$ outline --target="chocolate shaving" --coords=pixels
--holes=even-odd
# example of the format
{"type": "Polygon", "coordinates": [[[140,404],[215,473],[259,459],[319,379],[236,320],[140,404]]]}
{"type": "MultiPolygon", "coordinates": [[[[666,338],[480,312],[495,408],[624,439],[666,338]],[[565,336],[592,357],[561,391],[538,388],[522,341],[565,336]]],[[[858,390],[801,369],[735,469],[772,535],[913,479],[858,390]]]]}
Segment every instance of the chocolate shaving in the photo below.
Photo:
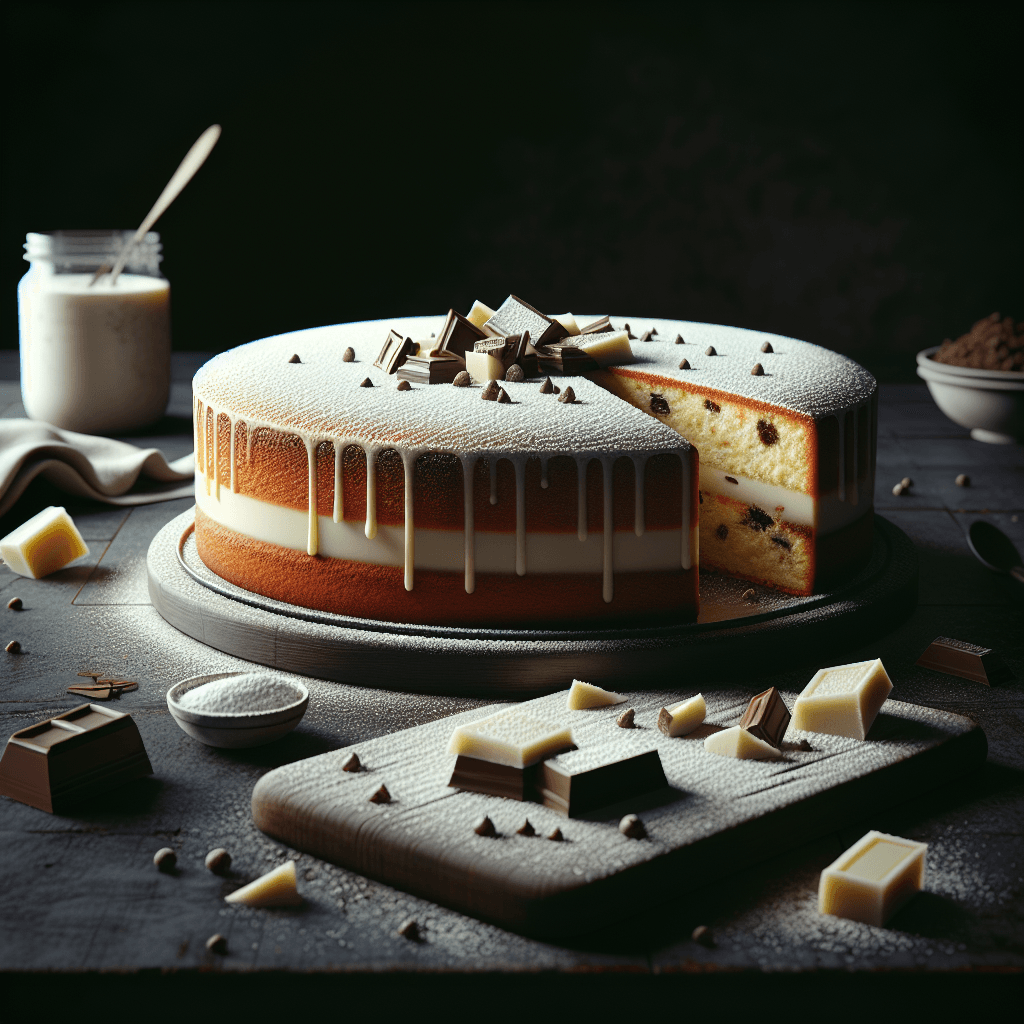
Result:
{"type": "Polygon", "coordinates": [[[523,824],[516,830],[516,834],[524,836],[531,837],[537,835],[536,830],[529,820],[530,819],[525,819],[523,824]]]}
{"type": "Polygon", "coordinates": [[[411,390],[411,385],[408,380],[404,379],[400,379],[396,387],[396,391],[407,391],[411,390]]]}
{"type": "Polygon", "coordinates": [[[717,355],[716,349],[712,346],[708,346],[704,353],[708,356],[713,356],[717,355]]]}
{"type": "Polygon", "coordinates": [[[499,387],[496,381],[490,380],[481,393],[481,399],[489,401],[493,401],[497,400],[498,396],[499,387]]]}
{"type": "Polygon", "coordinates": [[[645,837],[647,833],[643,823],[637,814],[629,814],[622,818],[619,824],[619,831],[628,838],[633,839],[640,839],[645,837]]]}
{"type": "Polygon", "coordinates": [[[302,362],[298,354],[293,354],[288,361],[290,365],[291,364],[298,364],[302,362]]]}
{"type": "Polygon", "coordinates": [[[452,382],[453,386],[460,387],[469,387],[472,383],[472,379],[470,375],[466,370],[461,370],[455,377],[452,382]]]}
{"type": "Polygon", "coordinates": [[[357,772],[361,771],[362,767],[360,760],[357,754],[353,752],[342,764],[342,770],[346,772],[357,772]]]}
{"type": "Polygon", "coordinates": [[[490,818],[486,815],[478,821],[473,830],[477,835],[487,837],[494,837],[497,833],[494,825],[490,818]]]}
{"type": "Polygon", "coordinates": [[[686,344],[681,334],[677,334],[674,340],[674,344],[679,345],[686,344]]]}
{"type": "Polygon", "coordinates": [[[756,363],[751,371],[751,375],[758,376],[764,375],[764,369],[760,363],[756,363]]]}
{"type": "Polygon", "coordinates": [[[517,383],[525,381],[526,376],[521,366],[517,364],[514,364],[508,368],[505,374],[505,380],[508,382],[513,382],[517,383]]]}
{"type": "Polygon", "coordinates": [[[545,394],[550,394],[555,392],[555,389],[552,383],[550,376],[547,376],[539,389],[540,393],[545,394]]]}
{"type": "Polygon", "coordinates": [[[635,710],[631,708],[621,713],[616,720],[616,724],[621,728],[630,729],[635,727],[635,710]]]}
{"type": "Polygon", "coordinates": [[[372,802],[376,804],[386,804],[391,802],[391,796],[388,790],[383,783],[369,798],[369,802],[372,802]]]}
{"type": "Polygon", "coordinates": [[[769,341],[765,341],[760,348],[761,353],[773,353],[774,351],[773,347],[769,341]]]}
{"type": "Polygon", "coordinates": [[[511,404],[511,400],[505,389],[498,387],[498,395],[496,399],[497,403],[502,404],[511,404]]]}
{"type": "Polygon", "coordinates": [[[366,377],[360,384],[359,386],[365,388],[370,388],[374,386],[370,378],[366,377]]]}
{"type": "Polygon", "coordinates": [[[568,404],[572,404],[576,402],[576,396],[571,386],[568,386],[562,394],[557,399],[559,403],[568,404]]]}
{"type": "Polygon", "coordinates": [[[684,370],[690,369],[691,367],[688,359],[684,358],[679,365],[679,369],[684,370]]]}
{"type": "Polygon", "coordinates": [[[347,347],[344,351],[342,357],[342,362],[353,362],[355,359],[355,353],[353,347],[347,347]]]}
{"type": "Polygon", "coordinates": [[[547,835],[547,839],[553,841],[560,842],[564,840],[563,834],[560,828],[557,827],[547,835]]]}

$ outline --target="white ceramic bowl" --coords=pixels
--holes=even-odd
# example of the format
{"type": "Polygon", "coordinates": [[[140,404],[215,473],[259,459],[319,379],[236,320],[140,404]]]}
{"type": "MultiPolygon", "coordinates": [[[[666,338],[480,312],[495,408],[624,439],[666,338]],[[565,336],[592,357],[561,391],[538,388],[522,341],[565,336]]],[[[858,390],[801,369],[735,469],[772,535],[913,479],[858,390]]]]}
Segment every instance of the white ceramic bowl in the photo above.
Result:
{"type": "Polygon", "coordinates": [[[1024,442],[1024,374],[1012,371],[975,369],[935,362],[931,357],[939,350],[937,345],[917,353],[917,374],[926,381],[930,392],[939,409],[949,418],[960,425],[969,428],[974,439],[991,443],[1024,442]]]}
{"type": "Polygon", "coordinates": [[[187,692],[210,681],[249,674],[250,670],[246,672],[221,673],[192,677],[176,684],[167,692],[167,704],[172,717],[184,732],[203,743],[217,748],[240,748],[253,747],[269,743],[285,735],[296,727],[306,712],[309,700],[309,692],[305,685],[297,681],[281,676],[278,680],[294,688],[295,700],[279,708],[263,712],[225,713],[200,712],[181,706],[177,700],[187,692]]]}

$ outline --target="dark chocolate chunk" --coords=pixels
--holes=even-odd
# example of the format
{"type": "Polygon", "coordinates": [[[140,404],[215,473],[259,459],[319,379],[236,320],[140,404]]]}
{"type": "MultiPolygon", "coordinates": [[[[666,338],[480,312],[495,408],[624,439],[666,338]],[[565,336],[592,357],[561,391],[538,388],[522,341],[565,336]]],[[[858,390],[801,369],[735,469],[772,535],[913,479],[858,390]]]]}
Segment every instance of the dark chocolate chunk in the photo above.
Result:
{"type": "Polygon", "coordinates": [[[585,335],[612,332],[614,329],[611,324],[610,319],[607,315],[580,329],[580,334],[585,335]]]}
{"type": "Polygon", "coordinates": [[[744,524],[758,531],[763,531],[768,529],[774,525],[774,521],[769,514],[755,505],[751,505],[747,511],[743,520],[744,524]]]}
{"type": "Polygon", "coordinates": [[[766,446],[771,446],[777,443],[779,436],[778,431],[775,425],[763,419],[757,420],[757,430],[760,441],[766,446]]]}
{"type": "Polygon", "coordinates": [[[685,370],[691,368],[688,359],[684,358],[679,365],[679,369],[685,370]]]}
{"type": "Polygon", "coordinates": [[[472,379],[469,373],[462,369],[455,377],[452,382],[455,387],[469,387],[472,383],[472,379]]]}
{"type": "Polygon", "coordinates": [[[528,797],[527,788],[527,777],[528,773],[526,769],[506,766],[459,754],[448,786],[455,788],[522,801],[528,797]]]}
{"type": "Polygon", "coordinates": [[[386,786],[383,784],[369,797],[369,801],[378,804],[386,804],[391,802],[391,796],[386,786]]]}
{"type": "Polygon", "coordinates": [[[395,372],[416,349],[416,343],[411,339],[405,338],[393,329],[388,335],[380,352],[373,364],[389,375],[395,372]]]}
{"type": "Polygon", "coordinates": [[[288,361],[291,364],[298,364],[302,362],[298,354],[293,354],[288,361]]]}
{"type": "MultiPolygon", "coordinates": [[[[548,345],[537,347],[538,368],[547,373],[552,372],[569,375],[575,375],[599,369],[598,361],[578,347],[574,337],[548,345]]],[[[525,364],[523,369],[530,370],[525,364]]]]}
{"type": "Polygon", "coordinates": [[[916,661],[917,665],[943,673],[957,676],[988,685],[1001,683],[1014,679],[1014,674],[997,653],[991,649],[947,637],[937,637],[916,661]]]}
{"type": "Polygon", "coordinates": [[[353,752],[343,763],[341,767],[343,771],[352,773],[362,771],[362,766],[360,760],[357,754],[353,752]]]}
{"type": "Polygon", "coordinates": [[[674,340],[674,344],[678,345],[685,344],[683,337],[679,334],[677,334],[674,340]]]}
{"type": "Polygon", "coordinates": [[[662,395],[657,393],[650,393],[650,409],[652,413],[659,415],[665,415],[670,413],[670,408],[668,403],[662,395]]]}
{"type": "Polygon", "coordinates": [[[750,733],[775,747],[780,748],[791,718],[790,712],[776,687],[772,687],[752,698],[739,724],[750,733]]]}
{"type": "Polygon", "coordinates": [[[496,401],[498,396],[499,387],[496,381],[490,380],[481,392],[481,399],[489,401],[496,401]]]}
{"type": "Polygon", "coordinates": [[[615,723],[621,728],[631,729],[635,727],[635,710],[630,708],[620,714],[615,723]]]}
{"type": "Polygon", "coordinates": [[[525,331],[529,332],[535,346],[546,345],[568,336],[568,330],[557,321],[541,313],[529,304],[514,295],[510,295],[489,320],[486,325],[487,331],[502,335],[520,334],[525,331]]]}
{"type": "Polygon", "coordinates": [[[472,350],[476,341],[488,337],[487,333],[453,309],[450,309],[445,322],[437,337],[434,351],[445,351],[464,359],[466,350],[472,350]]]}
{"type": "Polygon", "coordinates": [[[547,376],[539,389],[540,393],[545,394],[549,394],[554,393],[555,389],[552,383],[550,376],[547,376]]]}
{"type": "Polygon", "coordinates": [[[760,348],[761,353],[773,353],[774,351],[773,347],[770,342],[765,341],[760,348]]]}
{"type": "Polygon", "coordinates": [[[464,371],[465,363],[461,358],[446,352],[436,352],[426,355],[409,355],[396,373],[400,379],[417,383],[428,384],[452,383],[459,373],[464,371]]]}
{"type": "Polygon", "coordinates": [[[756,363],[751,371],[751,375],[758,376],[764,375],[764,369],[760,363],[756,363]]]}
{"type": "Polygon", "coordinates": [[[505,377],[505,381],[510,382],[518,383],[524,381],[526,377],[524,370],[519,364],[514,364],[506,370],[505,377]]]}
{"type": "Polygon", "coordinates": [[[576,397],[572,387],[568,386],[563,393],[560,394],[557,400],[559,403],[568,404],[572,404],[576,402],[576,397]]]}
{"type": "Polygon", "coordinates": [[[511,399],[505,390],[499,387],[496,402],[500,404],[511,404],[511,399]]]}
{"type": "Polygon", "coordinates": [[[355,359],[355,353],[353,347],[347,347],[344,351],[342,357],[342,362],[353,362],[355,359]]]}
{"type": "Polygon", "coordinates": [[[494,825],[490,818],[485,815],[476,824],[473,830],[477,835],[487,837],[494,837],[497,833],[494,825]]]}
{"type": "Polygon", "coordinates": [[[411,386],[407,378],[401,378],[396,387],[396,391],[407,391],[411,390],[411,386]]]}
{"type": "Polygon", "coordinates": [[[556,827],[547,836],[548,839],[553,841],[560,842],[564,840],[564,836],[560,828],[556,827]]]}
{"type": "Polygon", "coordinates": [[[717,355],[716,349],[712,346],[709,346],[705,351],[706,356],[713,356],[717,355]]]}
{"type": "Polygon", "coordinates": [[[599,755],[586,750],[574,751],[545,760],[538,765],[532,783],[541,803],[569,817],[577,817],[599,808],[655,790],[667,785],[658,750],[652,749],[636,755],[619,757],[610,761],[601,761],[599,755]]]}
{"type": "Polygon", "coordinates": [[[363,388],[372,388],[374,385],[370,378],[366,377],[360,384],[359,386],[363,388]]]}
{"type": "Polygon", "coordinates": [[[728,527],[724,523],[720,523],[716,529],[716,536],[723,541],[727,539],[729,531],[728,527]]]}
{"type": "Polygon", "coordinates": [[[707,410],[717,414],[721,412],[721,408],[719,404],[710,399],[705,399],[704,404],[704,408],[707,410]]]}
{"type": "Polygon", "coordinates": [[[634,814],[628,814],[621,819],[619,823],[619,831],[628,838],[635,839],[639,839],[643,838],[647,835],[645,827],[638,815],[634,814]]]}
{"type": "Polygon", "coordinates": [[[791,550],[791,544],[789,540],[780,535],[772,535],[770,538],[771,542],[787,550],[791,550]]]}
{"type": "Polygon", "coordinates": [[[738,486],[738,481],[736,478],[727,475],[724,479],[730,483],[738,486]]]}
{"type": "Polygon", "coordinates": [[[398,935],[410,941],[417,941],[420,937],[420,930],[418,924],[415,920],[410,918],[403,922],[398,929],[398,935]]]}
{"type": "Polygon", "coordinates": [[[536,830],[529,820],[530,819],[525,819],[522,825],[516,830],[516,834],[528,837],[536,836],[536,830]]]}

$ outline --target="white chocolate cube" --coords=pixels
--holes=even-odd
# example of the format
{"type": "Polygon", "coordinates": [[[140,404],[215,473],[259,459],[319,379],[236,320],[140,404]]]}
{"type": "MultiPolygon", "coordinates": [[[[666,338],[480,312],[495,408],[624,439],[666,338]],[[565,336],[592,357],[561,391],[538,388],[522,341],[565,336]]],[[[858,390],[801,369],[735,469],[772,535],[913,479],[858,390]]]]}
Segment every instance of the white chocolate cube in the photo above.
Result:
{"type": "Polygon", "coordinates": [[[695,730],[704,722],[706,715],[706,703],[701,693],[693,697],[668,707],[662,708],[658,720],[658,726],[660,730],[670,737],[675,737],[685,735],[695,730]]]}
{"type": "Polygon", "coordinates": [[[729,756],[740,759],[753,759],[758,760],[775,759],[781,756],[781,752],[770,744],[762,740],[738,725],[715,733],[705,738],[704,745],[708,752],[724,756],[729,756]]]}
{"type": "Polygon", "coordinates": [[[486,352],[467,350],[465,354],[466,368],[474,382],[485,385],[489,380],[503,381],[506,371],[502,361],[486,352]]]}
{"type": "Polygon", "coordinates": [[[560,324],[568,331],[570,336],[577,336],[581,333],[573,314],[569,313],[563,314],[554,314],[550,315],[550,319],[554,320],[560,324]]]}
{"type": "Polygon", "coordinates": [[[295,862],[291,860],[225,897],[226,902],[255,907],[279,907],[300,905],[304,898],[297,892],[295,862]]]}
{"type": "Polygon", "coordinates": [[[629,342],[628,334],[623,331],[588,335],[582,335],[575,345],[589,355],[602,367],[624,364],[633,362],[633,355],[629,342]]]}
{"type": "Polygon", "coordinates": [[[9,568],[20,575],[35,579],[43,577],[65,566],[76,559],[89,553],[89,549],[64,507],[50,506],[37,514],[18,527],[0,541],[0,555],[9,568]]]}
{"type": "Polygon", "coordinates": [[[927,844],[904,839],[872,830],[824,870],[820,875],[818,907],[820,913],[841,917],[877,926],[881,926],[923,886],[927,844]]]}
{"type": "Polygon", "coordinates": [[[527,767],[573,746],[572,734],[569,727],[559,722],[542,718],[535,710],[516,706],[497,713],[473,723],[457,727],[452,734],[448,752],[515,768],[527,767]]]}
{"type": "Polygon", "coordinates": [[[467,315],[467,319],[478,328],[483,328],[485,322],[495,315],[495,311],[479,301],[475,300],[472,307],[467,315]]]}
{"type": "Polygon", "coordinates": [[[624,702],[627,698],[619,694],[579,680],[574,679],[570,688],[567,699],[567,709],[572,710],[579,710],[617,705],[624,702]]]}
{"type": "Polygon", "coordinates": [[[880,660],[869,661],[819,670],[798,697],[793,710],[792,726],[796,729],[842,736],[863,740],[892,688],[892,684],[880,660]]]}

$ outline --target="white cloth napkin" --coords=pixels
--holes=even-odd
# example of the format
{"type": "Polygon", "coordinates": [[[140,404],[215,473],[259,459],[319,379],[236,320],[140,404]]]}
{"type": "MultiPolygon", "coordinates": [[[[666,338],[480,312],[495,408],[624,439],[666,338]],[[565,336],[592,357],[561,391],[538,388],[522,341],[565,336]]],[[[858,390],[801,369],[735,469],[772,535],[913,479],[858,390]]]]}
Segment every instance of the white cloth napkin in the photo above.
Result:
{"type": "Polygon", "coordinates": [[[194,456],[190,454],[170,463],[157,448],[142,449],[128,443],[108,438],[71,432],[29,419],[0,419],[0,515],[7,513],[32,479],[41,474],[53,484],[71,494],[115,505],[130,506],[187,497],[194,495],[194,456]]]}

